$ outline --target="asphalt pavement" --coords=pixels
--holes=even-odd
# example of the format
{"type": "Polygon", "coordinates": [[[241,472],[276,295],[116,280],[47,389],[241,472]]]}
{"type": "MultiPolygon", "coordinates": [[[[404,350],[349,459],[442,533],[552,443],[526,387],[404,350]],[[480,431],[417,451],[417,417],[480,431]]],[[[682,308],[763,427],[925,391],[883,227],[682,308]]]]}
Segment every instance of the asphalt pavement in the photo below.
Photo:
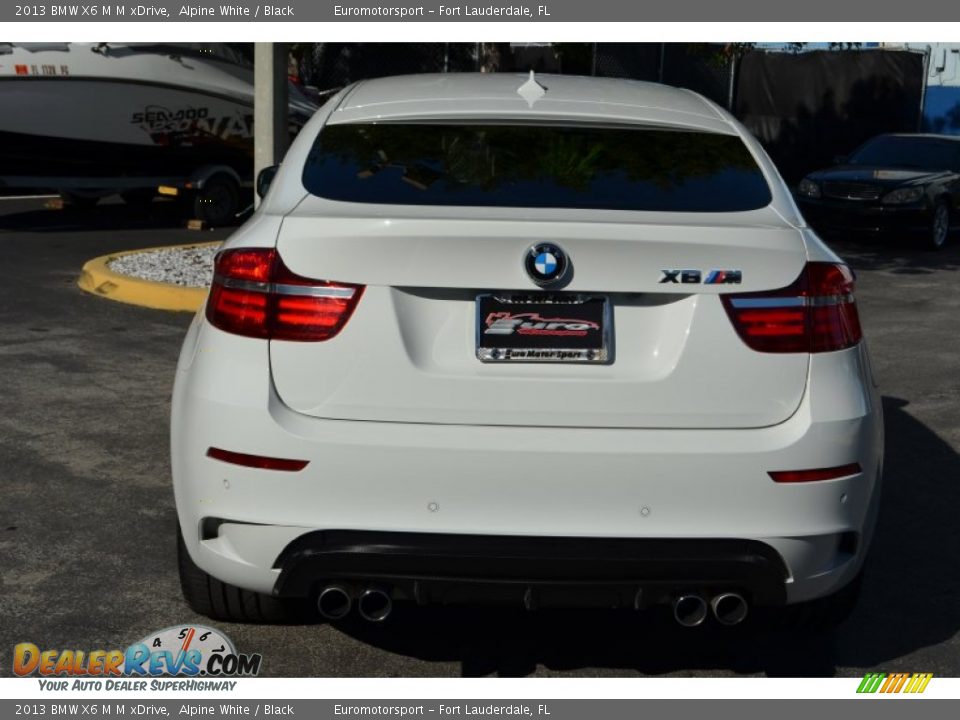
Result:
{"type": "Polygon", "coordinates": [[[399,610],[383,627],[362,623],[262,626],[213,623],[193,614],[182,601],[177,578],[174,540],[175,515],[168,462],[169,402],[175,363],[190,316],[128,306],[85,294],[75,286],[80,266],[89,258],[117,250],[225,238],[231,229],[196,232],[182,230],[176,216],[160,203],[144,218],[115,203],[89,213],[45,209],[43,200],[0,199],[0,331],[0,375],[5,382],[0,404],[0,675],[10,675],[13,645],[25,641],[47,648],[105,649],[126,646],[155,630],[186,622],[212,623],[232,638],[240,651],[263,653],[262,676],[456,676],[460,675],[695,676],[858,676],[869,670],[960,676],[960,331],[960,237],[940,254],[913,249],[909,242],[849,242],[835,247],[858,272],[860,310],[884,398],[887,437],[884,500],[859,607],[847,623],[826,639],[791,633],[743,633],[703,628],[684,630],[660,614],[431,608],[399,610]]]}

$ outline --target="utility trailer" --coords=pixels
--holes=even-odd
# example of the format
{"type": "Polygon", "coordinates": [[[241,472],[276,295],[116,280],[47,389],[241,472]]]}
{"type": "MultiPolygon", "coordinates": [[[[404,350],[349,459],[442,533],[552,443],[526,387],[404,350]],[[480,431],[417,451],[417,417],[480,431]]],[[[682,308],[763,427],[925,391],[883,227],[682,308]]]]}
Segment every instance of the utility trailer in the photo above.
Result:
{"type": "Polygon", "coordinates": [[[70,205],[78,209],[92,208],[103,198],[117,194],[129,205],[143,209],[157,197],[174,197],[180,200],[185,219],[201,220],[205,225],[220,226],[232,223],[252,208],[253,175],[243,176],[229,165],[205,165],[186,175],[155,175],[110,177],[50,176],[0,176],[0,189],[11,188],[22,190],[44,190],[56,192],[70,205]]]}

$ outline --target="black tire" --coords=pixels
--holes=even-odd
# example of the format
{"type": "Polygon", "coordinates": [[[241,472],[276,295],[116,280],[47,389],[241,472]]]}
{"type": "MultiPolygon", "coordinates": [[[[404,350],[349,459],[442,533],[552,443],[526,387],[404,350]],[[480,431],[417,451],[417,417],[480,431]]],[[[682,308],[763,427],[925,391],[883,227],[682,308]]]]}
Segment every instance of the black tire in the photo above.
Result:
{"type": "Polygon", "coordinates": [[[927,247],[931,250],[936,251],[943,249],[949,236],[951,216],[949,205],[944,201],[939,201],[934,207],[928,239],[927,247]]]}
{"type": "Polygon", "coordinates": [[[857,605],[861,589],[863,572],[861,571],[855,579],[834,594],[809,601],[788,606],[780,611],[777,624],[788,630],[799,630],[816,633],[832,631],[849,617],[857,605]]]}
{"type": "Polygon", "coordinates": [[[233,179],[224,175],[216,175],[205,183],[202,189],[198,190],[193,196],[192,209],[194,218],[198,219],[211,226],[223,226],[235,223],[239,207],[239,187],[233,179]]]}
{"type": "Polygon", "coordinates": [[[177,552],[180,583],[183,596],[191,609],[214,620],[243,623],[275,624],[302,621],[305,615],[304,608],[294,603],[263,594],[244,590],[217,580],[196,566],[189,554],[178,525],[177,530],[177,552]]]}

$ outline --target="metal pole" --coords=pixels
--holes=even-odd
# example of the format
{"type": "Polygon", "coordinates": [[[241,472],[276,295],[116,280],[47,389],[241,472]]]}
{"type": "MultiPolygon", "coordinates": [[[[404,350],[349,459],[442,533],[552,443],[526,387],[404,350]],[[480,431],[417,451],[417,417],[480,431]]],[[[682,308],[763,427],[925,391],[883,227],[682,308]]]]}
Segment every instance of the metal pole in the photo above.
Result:
{"type": "Polygon", "coordinates": [[[737,55],[735,54],[731,57],[730,64],[730,74],[728,90],[727,109],[732,113],[734,108],[735,92],[735,84],[737,60],[737,55]]]}
{"type": "MultiPolygon", "coordinates": [[[[254,52],[254,167],[255,177],[263,169],[277,164],[281,161],[289,143],[287,75],[288,47],[286,43],[255,43],[254,52]]],[[[259,197],[254,200],[259,205],[259,197]]]]}
{"type": "Polygon", "coordinates": [[[928,77],[931,52],[932,48],[928,45],[923,57],[923,73],[921,89],[920,104],[917,122],[917,132],[923,131],[924,109],[928,85],[928,77]]]}

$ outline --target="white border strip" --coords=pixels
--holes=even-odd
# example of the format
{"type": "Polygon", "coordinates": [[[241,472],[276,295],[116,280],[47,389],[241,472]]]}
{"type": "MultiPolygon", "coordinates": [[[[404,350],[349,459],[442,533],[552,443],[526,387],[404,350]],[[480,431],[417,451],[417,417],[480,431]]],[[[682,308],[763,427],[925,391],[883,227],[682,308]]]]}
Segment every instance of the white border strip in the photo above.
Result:
{"type": "MultiPolygon", "coordinates": [[[[405,41],[616,42],[750,42],[786,40],[864,42],[953,42],[960,34],[960,23],[846,23],[824,22],[790,23],[512,23],[245,23],[72,23],[10,23],[6,29],[18,42],[63,40],[95,42],[149,41],[153,40],[194,41],[210,40],[295,42],[335,40],[340,41],[392,42],[401,31],[405,41]]],[[[378,699],[390,698],[471,699],[558,699],[596,697],[616,699],[688,698],[693,699],[836,698],[911,702],[926,698],[960,698],[960,679],[934,677],[923,695],[857,695],[860,678],[783,679],[779,678],[575,678],[461,679],[416,678],[332,679],[240,679],[232,693],[41,691],[37,678],[0,678],[0,695],[6,698],[145,698],[175,698],[212,700],[277,698],[378,699]]],[[[657,649],[638,647],[638,653],[657,649]]]]}
{"type": "Polygon", "coordinates": [[[118,699],[151,698],[205,699],[214,702],[236,699],[351,699],[358,700],[407,699],[467,700],[472,699],[580,699],[587,698],[624,699],[808,699],[812,698],[917,701],[923,698],[960,698],[960,678],[938,678],[935,674],[923,694],[856,694],[862,677],[801,679],[797,678],[542,678],[363,678],[239,679],[233,692],[170,692],[40,691],[37,678],[16,679],[12,678],[0,679],[0,696],[11,699],[62,698],[69,697],[78,700],[110,698],[118,699]]]}
{"type": "Polygon", "coordinates": [[[539,23],[499,22],[456,23],[452,22],[335,23],[168,22],[163,23],[31,22],[8,24],[8,32],[19,42],[33,41],[122,42],[161,40],[182,41],[202,41],[214,38],[239,42],[270,41],[296,42],[332,40],[354,42],[396,42],[401,32],[404,41],[463,42],[580,42],[589,41],[622,42],[770,42],[793,39],[808,42],[954,42],[960,34],[960,23],[941,22],[896,23],[812,22],[784,23],[780,22],[720,23],[680,22],[667,23],[619,22],[580,23],[568,22],[539,23]]]}

